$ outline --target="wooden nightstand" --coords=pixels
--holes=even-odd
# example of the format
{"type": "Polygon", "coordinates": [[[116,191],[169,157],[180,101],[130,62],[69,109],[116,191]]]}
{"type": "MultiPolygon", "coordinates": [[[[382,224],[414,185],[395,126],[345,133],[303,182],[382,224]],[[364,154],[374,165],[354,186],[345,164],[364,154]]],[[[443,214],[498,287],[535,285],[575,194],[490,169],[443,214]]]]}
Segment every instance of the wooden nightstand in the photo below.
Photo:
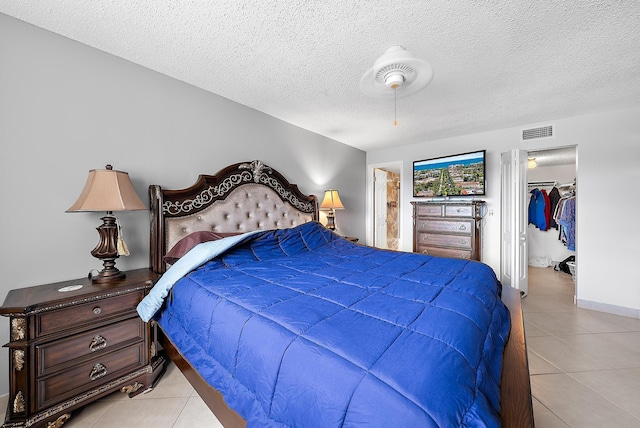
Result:
{"type": "Polygon", "coordinates": [[[139,269],[126,272],[126,278],[109,284],[93,284],[88,278],[11,290],[0,308],[0,315],[10,317],[10,342],[4,346],[9,347],[9,398],[4,427],[59,426],[70,417],[71,412],[99,398],[118,390],[133,396],[153,387],[165,369],[165,358],[157,353],[155,325],[143,323],[135,310],[138,303],[161,276],[148,269],[139,269]]]}

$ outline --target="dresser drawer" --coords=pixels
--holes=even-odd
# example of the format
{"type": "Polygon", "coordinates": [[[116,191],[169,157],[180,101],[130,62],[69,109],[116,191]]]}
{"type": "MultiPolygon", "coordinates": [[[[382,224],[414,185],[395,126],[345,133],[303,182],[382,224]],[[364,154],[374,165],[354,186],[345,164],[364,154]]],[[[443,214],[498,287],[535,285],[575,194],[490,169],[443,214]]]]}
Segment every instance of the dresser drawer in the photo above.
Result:
{"type": "Polygon", "coordinates": [[[120,314],[129,313],[134,313],[136,306],[144,296],[144,291],[141,290],[136,292],[128,293],[122,295],[94,301],[77,305],[62,309],[45,312],[38,315],[36,320],[37,330],[37,336],[60,332],[66,329],[81,326],[120,314]]]}
{"type": "Polygon", "coordinates": [[[438,217],[443,215],[443,206],[438,204],[432,204],[428,205],[416,205],[415,210],[415,215],[418,216],[438,216],[438,217]]]}
{"type": "Polygon", "coordinates": [[[417,252],[433,256],[442,257],[456,258],[463,259],[471,259],[471,251],[469,250],[454,249],[431,247],[418,245],[417,252]]]}
{"type": "Polygon", "coordinates": [[[473,217],[474,211],[473,206],[469,205],[446,205],[444,208],[444,215],[447,217],[473,217]]]}
{"type": "Polygon", "coordinates": [[[113,348],[126,343],[130,344],[144,340],[144,324],[140,318],[135,317],[86,332],[42,345],[36,347],[37,351],[39,376],[50,374],[61,364],[76,359],[92,355],[104,354],[113,348]]]}
{"type": "Polygon", "coordinates": [[[472,239],[471,235],[458,235],[436,234],[421,232],[417,234],[417,245],[453,247],[471,250],[472,248],[472,239]]]}
{"type": "Polygon", "coordinates": [[[472,232],[473,224],[473,220],[428,220],[418,219],[416,223],[416,228],[417,232],[439,232],[452,233],[469,234],[472,232]]]}
{"type": "Polygon", "coordinates": [[[144,342],[137,345],[131,346],[106,354],[101,355],[86,362],[48,377],[38,379],[37,385],[38,406],[43,407],[54,405],[81,391],[86,391],[99,386],[119,376],[128,373],[144,365],[144,342]]]}

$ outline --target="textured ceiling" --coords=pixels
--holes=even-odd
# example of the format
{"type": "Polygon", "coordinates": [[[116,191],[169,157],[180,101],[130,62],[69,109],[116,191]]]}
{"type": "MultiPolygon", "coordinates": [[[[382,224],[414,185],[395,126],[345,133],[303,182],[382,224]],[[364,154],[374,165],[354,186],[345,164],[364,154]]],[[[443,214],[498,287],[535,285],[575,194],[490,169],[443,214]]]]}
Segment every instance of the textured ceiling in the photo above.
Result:
{"type": "Polygon", "coordinates": [[[481,1],[337,0],[309,1],[279,0],[242,1],[236,0],[183,1],[173,0],[101,1],[53,0],[3,0],[0,4],[1,12],[189,83],[298,126],[364,150],[388,147],[513,126],[524,126],[576,115],[640,105],[640,5],[638,1],[548,0],[481,1]],[[402,45],[432,65],[435,75],[427,89],[397,100],[398,126],[394,127],[393,98],[376,98],[361,93],[359,81],[376,59],[392,45],[402,45]]]}

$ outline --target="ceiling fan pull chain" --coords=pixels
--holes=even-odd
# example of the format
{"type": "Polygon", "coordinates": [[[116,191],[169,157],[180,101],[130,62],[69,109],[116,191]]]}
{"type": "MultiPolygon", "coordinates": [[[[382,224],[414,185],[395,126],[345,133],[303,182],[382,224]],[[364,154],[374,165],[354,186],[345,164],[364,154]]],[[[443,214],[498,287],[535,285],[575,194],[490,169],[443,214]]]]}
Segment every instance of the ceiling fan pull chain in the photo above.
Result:
{"type": "Polygon", "coordinates": [[[395,89],[394,92],[394,126],[397,126],[397,89],[395,89]]]}

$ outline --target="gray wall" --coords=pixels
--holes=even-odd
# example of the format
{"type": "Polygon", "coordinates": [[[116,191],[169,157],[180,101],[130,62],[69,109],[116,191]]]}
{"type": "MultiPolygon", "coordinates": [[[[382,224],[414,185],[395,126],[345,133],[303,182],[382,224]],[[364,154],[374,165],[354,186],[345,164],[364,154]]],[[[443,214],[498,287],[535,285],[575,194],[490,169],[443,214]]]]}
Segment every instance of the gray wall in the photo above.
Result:
{"type": "MultiPolygon", "coordinates": [[[[0,14],[0,141],[4,150],[0,160],[1,197],[0,224],[1,302],[11,289],[82,277],[101,264],[89,254],[99,239],[95,229],[101,222],[99,213],[64,213],[79,196],[90,168],[103,168],[107,163],[128,172],[140,197],[146,202],[148,184],[159,184],[168,189],[191,186],[199,173],[213,173],[231,163],[258,159],[278,170],[305,193],[312,193],[321,198],[323,190],[330,187],[338,189],[346,209],[337,212],[336,221],[339,233],[364,238],[365,174],[365,153],[361,151],[291,125],[213,94],[49,32],[0,14]]],[[[119,215],[131,256],[116,261],[121,270],[148,266],[149,220],[146,212],[129,212],[119,215]]],[[[0,353],[0,394],[7,394],[7,351],[0,353]]],[[[5,317],[0,324],[0,343],[8,342],[8,322],[5,317]]]]}

